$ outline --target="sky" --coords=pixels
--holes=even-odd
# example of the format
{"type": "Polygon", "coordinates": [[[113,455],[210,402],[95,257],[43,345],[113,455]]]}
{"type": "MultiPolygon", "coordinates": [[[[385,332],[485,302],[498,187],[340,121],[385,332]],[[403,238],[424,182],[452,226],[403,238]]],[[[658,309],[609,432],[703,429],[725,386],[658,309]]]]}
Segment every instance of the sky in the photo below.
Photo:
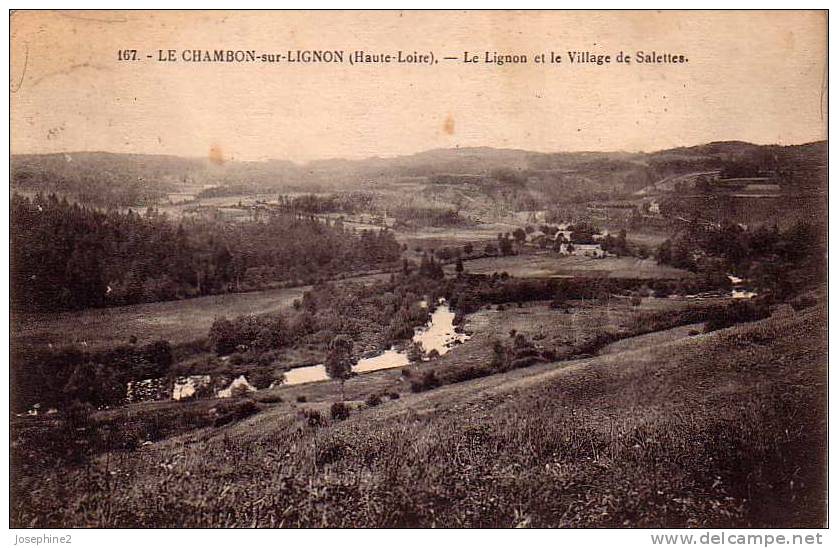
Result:
{"type": "Polygon", "coordinates": [[[17,12],[11,18],[11,145],[13,154],[88,151],[169,154],[225,160],[308,160],[403,155],[436,148],[485,146],[543,151],[649,151],[721,140],[740,140],[763,144],[797,144],[826,138],[826,15],[822,12],[406,12],[17,12]],[[278,53],[301,49],[388,52],[404,51],[463,57],[464,51],[527,54],[530,64],[498,66],[443,60],[434,65],[390,64],[386,65],[156,62],[158,50],[226,49],[278,53]],[[574,65],[567,62],[568,50],[615,55],[619,52],[653,51],[683,54],[690,61],[682,64],[574,65]],[[561,64],[534,64],[534,55],[553,51],[563,56],[561,64]],[[140,61],[118,61],[118,49],[138,49],[140,61]]]}

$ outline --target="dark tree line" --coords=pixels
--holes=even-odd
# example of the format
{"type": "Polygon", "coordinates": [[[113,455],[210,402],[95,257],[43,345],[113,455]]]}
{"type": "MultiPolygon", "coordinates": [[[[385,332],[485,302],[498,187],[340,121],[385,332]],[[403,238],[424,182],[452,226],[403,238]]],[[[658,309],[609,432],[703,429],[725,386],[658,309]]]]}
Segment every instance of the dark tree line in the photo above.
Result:
{"type": "Polygon", "coordinates": [[[368,211],[372,211],[375,207],[375,198],[373,194],[365,192],[348,192],[344,193],[335,193],[326,195],[320,194],[306,194],[295,196],[278,195],[279,206],[292,211],[315,214],[330,213],[345,213],[350,214],[368,211]]]}
{"type": "Polygon", "coordinates": [[[799,222],[784,230],[776,226],[761,226],[754,229],[748,229],[736,224],[728,223],[716,227],[695,223],[661,244],[656,253],[658,262],[700,273],[709,278],[724,279],[727,273],[733,273],[748,279],[757,286],[770,291],[778,298],[786,298],[825,280],[826,248],[825,227],[806,222],[799,222]]]}
{"type": "Polygon", "coordinates": [[[354,233],[318,220],[290,215],[275,215],[264,222],[226,223],[187,219],[178,224],[150,209],[143,215],[134,212],[104,211],[41,195],[30,198],[14,194],[11,201],[11,302],[16,310],[48,311],[130,304],[260,288],[283,282],[308,282],[343,272],[383,267],[397,262],[402,252],[392,233],[385,231],[354,233]]]}
{"type": "Polygon", "coordinates": [[[12,350],[12,361],[16,368],[11,378],[12,408],[16,411],[22,411],[39,402],[45,411],[47,407],[64,407],[75,401],[85,402],[97,406],[121,404],[125,399],[127,382],[166,376],[174,359],[169,342],[160,340],[143,346],[133,345],[122,345],[106,351],[88,352],[74,346],[59,348],[20,346],[12,350]]]}

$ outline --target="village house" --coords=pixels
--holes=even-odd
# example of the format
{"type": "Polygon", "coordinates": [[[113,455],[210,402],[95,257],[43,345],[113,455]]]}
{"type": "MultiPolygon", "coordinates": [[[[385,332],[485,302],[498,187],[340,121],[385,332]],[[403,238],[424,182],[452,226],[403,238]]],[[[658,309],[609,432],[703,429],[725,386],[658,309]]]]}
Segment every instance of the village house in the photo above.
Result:
{"type": "Polygon", "coordinates": [[[648,210],[649,214],[656,215],[660,215],[661,211],[660,210],[660,205],[657,201],[653,200],[649,203],[648,208],[648,210]]]}
{"type": "Polygon", "coordinates": [[[230,385],[225,389],[221,390],[216,394],[220,398],[229,398],[236,395],[245,394],[249,392],[254,392],[258,389],[251,385],[244,375],[240,375],[239,377],[232,381],[230,385]]]}
{"type": "Polygon", "coordinates": [[[175,381],[172,393],[172,399],[179,400],[206,395],[211,391],[211,382],[212,380],[210,375],[192,375],[185,377],[178,377],[175,381]]]}
{"type": "Polygon", "coordinates": [[[558,240],[560,235],[566,241],[571,241],[571,239],[572,231],[563,229],[559,230],[554,236],[554,240],[558,240]]]}
{"type": "Polygon", "coordinates": [[[134,403],[166,399],[168,391],[168,384],[163,376],[159,378],[152,378],[135,381],[129,381],[126,390],[126,403],[134,403]]]}
{"type": "Polygon", "coordinates": [[[607,256],[607,252],[603,250],[600,244],[584,244],[562,243],[559,250],[559,254],[563,256],[582,256],[596,258],[603,258],[607,256]]]}

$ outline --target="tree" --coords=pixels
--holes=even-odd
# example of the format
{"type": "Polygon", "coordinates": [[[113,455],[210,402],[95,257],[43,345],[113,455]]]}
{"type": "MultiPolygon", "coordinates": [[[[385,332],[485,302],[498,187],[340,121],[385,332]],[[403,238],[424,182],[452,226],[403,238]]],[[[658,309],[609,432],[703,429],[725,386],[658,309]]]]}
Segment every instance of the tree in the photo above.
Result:
{"type": "Polygon", "coordinates": [[[670,264],[672,260],[672,243],[670,239],[668,239],[661,243],[656,252],[656,259],[659,264],[670,264]]]}
{"type": "Polygon", "coordinates": [[[416,341],[409,346],[407,350],[407,357],[411,363],[419,363],[423,361],[425,354],[423,347],[421,342],[416,341]]]}
{"type": "Polygon", "coordinates": [[[464,267],[462,259],[458,257],[456,263],[455,269],[458,274],[462,274],[463,270],[464,272],[464,267]]]}
{"type": "Polygon", "coordinates": [[[628,254],[627,234],[625,229],[621,229],[618,234],[618,236],[616,240],[616,244],[620,254],[628,254]]]}
{"type": "Polygon", "coordinates": [[[492,367],[499,370],[506,370],[509,361],[509,357],[507,349],[505,345],[496,339],[493,343],[493,355],[491,363],[492,367]]]}
{"type": "Polygon", "coordinates": [[[526,240],[527,234],[524,230],[519,227],[514,230],[512,235],[516,241],[519,245],[523,244],[526,240]]]}
{"type": "Polygon", "coordinates": [[[219,318],[214,321],[210,329],[209,336],[210,341],[216,353],[220,356],[226,355],[234,352],[238,343],[236,334],[236,330],[233,324],[225,318],[219,318]]]}
{"type": "Polygon", "coordinates": [[[468,243],[463,246],[463,251],[466,255],[470,255],[474,250],[473,244],[472,243],[468,243]]]}
{"type": "Polygon", "coordinates": [[[499,240],[500,251],[502,255],[508,255],[512,254],[512,241],[506,233],[503,238],[499,240]]]}
{"type": "Polygon", "coordinates": [[[349,338],[343,335],[338,335],[331,341],[328,355],[324,364],[327,375],[331,379],[340,381],[341,385],[341,400],[345,399],[344,390],[344,383],[352,374],[352,368],[355,363],[352,353],[353,343],[349,338]]]}
{"type": "Polygon", "coordinates": [[[145,374],[149,377],[160,377],[165,375],[173,362],[173,357],[170,344],[165,340],[159,340],[146,345],[142,350],[143,356],[150,366],[150,370],[145,374]]]}

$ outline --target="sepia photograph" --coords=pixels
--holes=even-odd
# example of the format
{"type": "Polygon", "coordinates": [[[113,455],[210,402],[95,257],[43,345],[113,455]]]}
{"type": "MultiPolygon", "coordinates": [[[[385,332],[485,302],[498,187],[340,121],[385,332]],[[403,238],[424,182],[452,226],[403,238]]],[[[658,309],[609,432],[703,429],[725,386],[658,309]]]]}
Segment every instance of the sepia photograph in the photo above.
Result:
{"type": "Polygon", "coordinates": [[[8,368],[10,544],[70,543],[57,529],[647,529],[641,544],[821,544],[828,521],[828,113],[827,10],[451,10],[9,10],[8,368]],[[757,541],[738,530],[773,530],[757,541]],[[719,543],[701,532],[723,529],[719,543]]]}

